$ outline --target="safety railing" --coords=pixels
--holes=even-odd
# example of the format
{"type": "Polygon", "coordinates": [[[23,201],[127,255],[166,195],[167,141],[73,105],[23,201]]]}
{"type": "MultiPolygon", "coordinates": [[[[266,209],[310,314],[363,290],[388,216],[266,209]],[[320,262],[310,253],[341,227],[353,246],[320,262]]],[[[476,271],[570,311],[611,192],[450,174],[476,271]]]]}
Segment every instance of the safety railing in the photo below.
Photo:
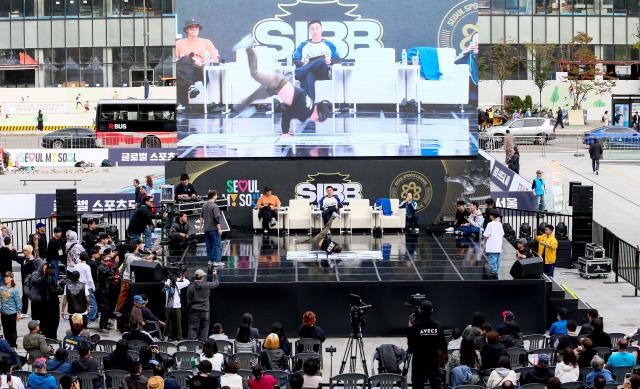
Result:
{"type": "Polygon", "coordinates": [[[635,287],[634,296],[638,296],[638,290],[640,287],[640,251],[638,246],[635,246],[623,240],[606,228],[602,229],[602,245],[605,250],[605,256],[612,258],[612,268],[615,274],[615,283],[621,278],[635,287]]]}
{"type": "Polygon", "coordinates": [[[566,235],[570,239],[572,216],[568,214],[564,214],[548,212],[540,212],[527,210],[506,208],[497,208],[500,213],[502,222],[510,224],[515,231],[517,238],[524,238],[531,239],[535,237],[539,228],[543,225],[549,224],[554,226],[555,230],[556,236],[560,235],[565,231],[558,231],[558,225],[563,222],[566,227],[566,235]],[[527,223],[531,230],[528,234],[522,227],[524,223],[527,223]]]}

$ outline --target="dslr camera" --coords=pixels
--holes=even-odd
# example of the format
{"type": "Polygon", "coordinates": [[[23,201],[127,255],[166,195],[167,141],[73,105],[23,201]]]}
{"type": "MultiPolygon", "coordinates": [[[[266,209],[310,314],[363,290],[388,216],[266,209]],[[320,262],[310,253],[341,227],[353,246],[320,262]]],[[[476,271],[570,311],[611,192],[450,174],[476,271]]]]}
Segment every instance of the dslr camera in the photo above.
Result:
{"type": "Polygon", "coordinates": [[[408,308],[410,313],[409,316],[409,320],[413,323],[416,318],[420,313],[419,311],[422,301],[427,299],[426,295],[418,293],[410,295],[408,300],[403,304],[408,308]]]}
{"type": "Polygon", "coordinates": [[[350,319],[353,333],[356,335],[361,334],[362,328],[366,323],[366,315],[372,307],[372,305],[367,304],[362,300],[361,296],[354,294],[349,294],[348,297],[350,305],[350,319]]]}

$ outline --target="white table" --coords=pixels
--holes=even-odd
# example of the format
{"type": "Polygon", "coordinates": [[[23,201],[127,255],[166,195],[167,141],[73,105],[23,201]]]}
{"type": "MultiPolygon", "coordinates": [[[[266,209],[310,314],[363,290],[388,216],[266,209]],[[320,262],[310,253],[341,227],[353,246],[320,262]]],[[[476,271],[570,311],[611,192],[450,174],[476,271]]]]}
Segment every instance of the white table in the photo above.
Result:
{"type": "Polygon", "coordinates": [[[344,207],[339,209],[340,220],[339,227],[339,234],[341,235],[343,229],[347,230],[346,225],[346,218],[350,219],[349,220],[349,228],[348,233],[352,233],[352,222],[350,217],[351,213],[350,209],[346,207],[344,207]]]}
{"type": "MultiPolygon", "coordinates": [[[[209,71],[213,71],[214,75],[212,78],[217,78],[218,83],[220,86],[220,93],[221,101],[223,101],[222,80],[222,73],[228,70],[228,66],[225,64],[218,64],[214,65],[207,65],[203,66],[204,104],[204,113],[207,114],[208,112],[209,97],[207,81],[209,71]]],[[[229,112],[228,105],[229,104],[225,104],[225,114],[229,112]]]]}
{"type": "Polygon", "coordinates": [[[382,230],[382,209],[380,208],[372,208],[373,225],[372,226],[371,232],[373,233],[373,229],[378,227],[379,226],[382,230]]]}
{"type": "MultiPolygon", "coordinates": [[[[278,218],[282,217],[283,229],[284,231],[284,227],[287,225],[288,213],[288,207],[279,207],[278,212],[278,218]]],[[[281,227],[277,226],[278,234],[278,238],[280,233],[280,228],[281,227]]],[[[289,229],[287,228],[286,234],[288,235],[289,233],[289,229]]]]}

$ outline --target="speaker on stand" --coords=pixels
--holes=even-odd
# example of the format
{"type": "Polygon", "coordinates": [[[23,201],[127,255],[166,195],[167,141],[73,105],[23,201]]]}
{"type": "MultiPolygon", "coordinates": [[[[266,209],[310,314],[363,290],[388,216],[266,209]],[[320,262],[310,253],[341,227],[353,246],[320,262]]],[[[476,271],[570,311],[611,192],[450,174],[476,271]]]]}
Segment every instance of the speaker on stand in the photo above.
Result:
{"type": "Polygon", "coordinates": [[[572,262],[577,262],[579,257],[584,256],[586,244],[593,242],[593,186],[574,185],[572,193],[571,202],[573,207],[572,228],[572,234],[571,238],[572,244],[572,262]]]}
{"type": "Polygon", "coordinates": [[[515,279],[540,279],[543,273],[544,267],[543,269],[544,260],[540,257],[531,257],[533,258],[522,259],[516,260],[512,266],[510,271],[510,275],[515,279]]]}
{"type": "Polygon", "coordinates": [[[65,232],[69,230],[78,231],[77,223],[78,219],[77,200],[77,189],[56,189],[56,205],[55,210],[57,221],[57,226],[61,228],[65,232]]]}

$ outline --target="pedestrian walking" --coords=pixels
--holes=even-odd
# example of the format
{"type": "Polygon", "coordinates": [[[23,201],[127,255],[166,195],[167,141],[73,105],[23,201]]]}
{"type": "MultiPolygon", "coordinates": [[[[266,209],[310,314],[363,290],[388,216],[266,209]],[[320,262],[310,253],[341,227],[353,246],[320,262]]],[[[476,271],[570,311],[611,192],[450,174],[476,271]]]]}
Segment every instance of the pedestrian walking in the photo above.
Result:
{"type": "Polygon", "coordinates": [[[39,131],[43,131],[43,114],[41,110],[38,111],[37,120],[37,130],[39,131]]]}
{"type": "Polygon", "coordinates": [[[505,163],[509,163],[508,162],[512,154],[512,151],[515,147],[515,138],[513,134],[511,133],[509,129],[507,129],[504,138],[505,159],[505,163]]]}
{"type": "Polygon", "coordinates": [[[78,107],[78,106],[82,109],[83,109],[83,105],[81,99],[81,95],[82,94],[78,93],[75,99],[75,104],[76,102],[75,109],[79,108],[78,107]]]}
{"type": "Polygon", "coordinates": [[[602,159],[603,152],[603,148],[602,144],[597,140],[599,139],[594,139],[589,148],[589,153],[592,163],[592,170],[596,175],[600,175],[599,174],[600,159],[602,159]]]}
{"type": "Polygon", "coordinates": [[[601,121],[602,121],[602,125],[610,125],[611,121],[610,115],[608,111],[609,110],[606,110],[603,115],[601,121]]]}
{"type": "Polygon", "coordinates": [[[520,155],[517,146],[516,146],[511,150],[511,155],[508,161],[507,160],[507,164],[508,168],[517,174],[519,174],[520,163],[520,155]]]}
{"type": "Polygon", "coordinates": [[[556,113],[556,122],[553,128],[554,134],[558,125],[560,125],[562,129],[564,129],[563,120],[563,115],[562,110],[559,106],[558,109],[556,113]]]}
{"type": "Polygon", "coordinates": [[[545,210],[544,196],[545,194],[546,188],[544,180],[542,176],[544,171],[538,170],[536,172],[536,177],[532,183],[532,189],[534,193],[535,197],[536,205],[536,209],[541,212],[545,210]]]}

